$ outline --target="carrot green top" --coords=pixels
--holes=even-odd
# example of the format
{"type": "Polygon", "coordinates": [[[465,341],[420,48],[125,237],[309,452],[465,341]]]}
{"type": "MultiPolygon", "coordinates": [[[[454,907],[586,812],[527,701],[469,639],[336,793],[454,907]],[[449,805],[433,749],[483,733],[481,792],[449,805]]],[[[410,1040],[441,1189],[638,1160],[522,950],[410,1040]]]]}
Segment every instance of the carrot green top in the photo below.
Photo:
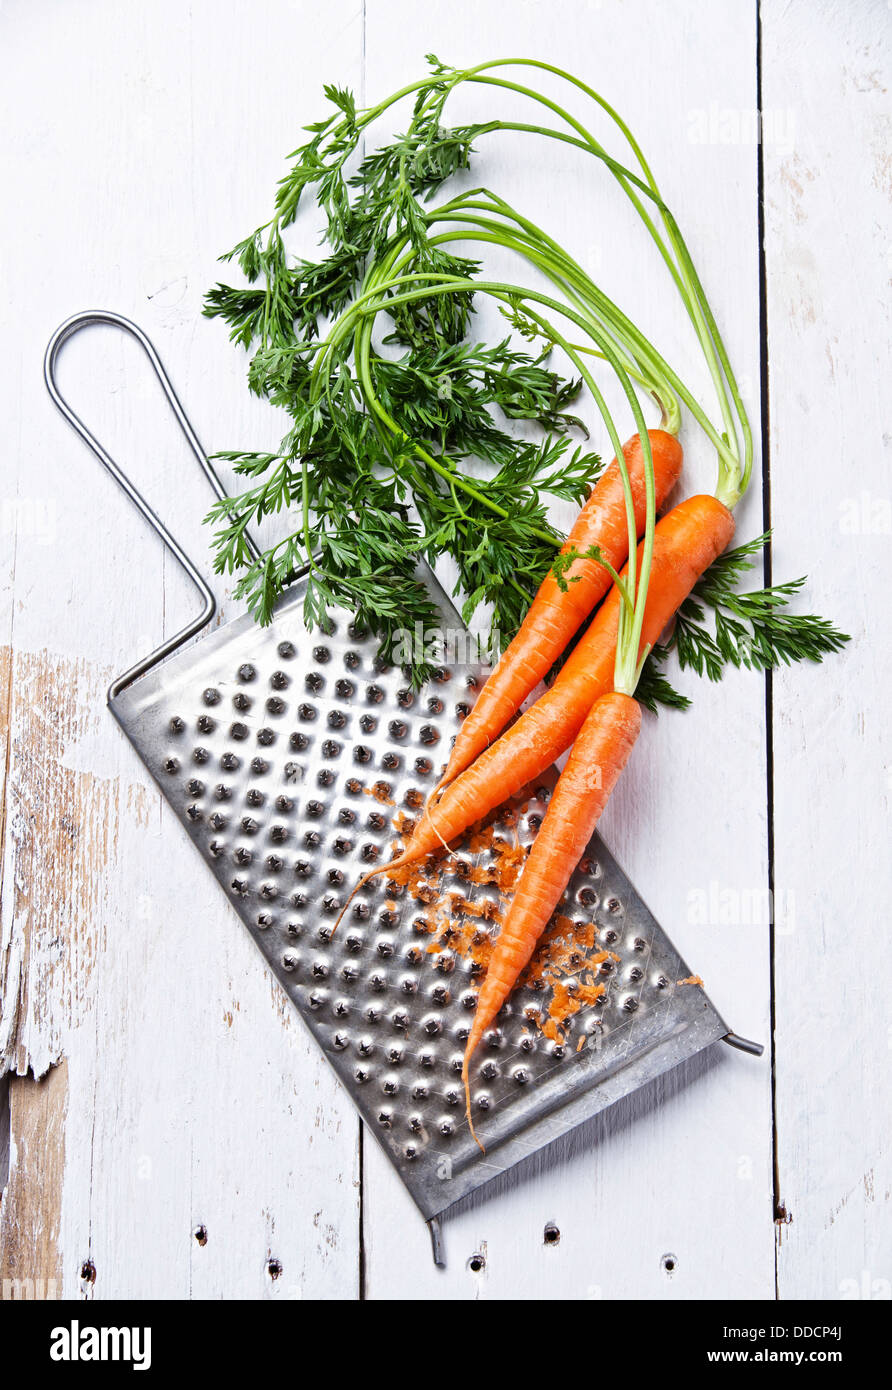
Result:
{"type": "Polygon", "coordinates": [[[510,57],[456,70],[430,57],[430,72],[374,105],[359,110],[350,92],[326,86],[331,113],[311,126],[276,194],[274,215],[231,251],[250,283],[246,289],[219,285],[208,294],[205,313],[227,320],[233,339],[254,350],[248,376],[252,389],[286,411],[291,421],[278,452],[221,454],[250,485],[214,508],[218,571],[244,571],[236,591],[267,622],[279,595],[306,562],[311,566],[304,612],[309,623],[325,621],[329,605],[346,605],[381,633],[386,656],[398,631],[439,622],[429,596],[413,575],[418,555],[452,555],[458,566],[466,620],[481,601],[492,605],[494,625],[509,636],[563,539],[547,521],[543,493],[580,501],[589,491],[599,460],[567,445],[567,432],[583,423],[566,409],[584,383],[596,405],[623,476],[629,527],[629,569],[620,589],[623,603],[616,672],[617,690],[632,691],[639,668],[638,650],[653,544],[653,470],[646,424],[636,386],[659,407],[661,427],[677,434],[684,405],[717,450],[719,499],[732,508],[748,486],[753,462],[753,436],[728,354],[685,240],[628,125],[599,93],[575,76],[543,60],[510,57]],[[431,201],[448,179],[469,167],[474,142],[500,131],[514,131],[566,144],[594,157],[620,186],[645,227],[696,334],[715,390],[719,421],[715,422],[654,344],[575,259],[536,223],[485,186],[463,190],[436,206],[431,201]],[[644,448],[648,515],[639,563],[631,492],[619,435],[595,371],[600,361],[615,374],[644,448]],[[531,103],[536,118],[449,127],[444,119],[450,96],[461,85],[484,86],[531,103]],[[288,256],[284,238],[306,191],[312,190],[324,218],[328,257],[315,263],[288,256]],[[563,103],[527,84],[530,73],[593,104],[622,137],[625,155],[617,159],[563,103]],[[479,278],[479,265],[456,251],[470,246],[501,247],[551,284],[547,294],[521,281],[479,278]],[[298,503],[301,525],[253,560],[246,547],[246,528],[298,503]],[[493,299],[509,324],[509,336],[493,348],[467,339],[477,293],[493,299]],[[413,100],[406,132],[371,153],[363,152],[367,132],[393,105],[413,100]],[[547,432],[537,445],[500,427],[492,407],[508,419],[536,422],[547,432]],[[547,364],[551,349],[559,348],[578,377],[568,382],[547,364]],[[402,349],[398,357],[383,351],[374,331],[380,316],[387,320],[384,342],[402,349]],[[478,457],[496,468],[488,479],[461,465],[478,457]],[[537,356],[515,344],[536,345],[537,356]]]}

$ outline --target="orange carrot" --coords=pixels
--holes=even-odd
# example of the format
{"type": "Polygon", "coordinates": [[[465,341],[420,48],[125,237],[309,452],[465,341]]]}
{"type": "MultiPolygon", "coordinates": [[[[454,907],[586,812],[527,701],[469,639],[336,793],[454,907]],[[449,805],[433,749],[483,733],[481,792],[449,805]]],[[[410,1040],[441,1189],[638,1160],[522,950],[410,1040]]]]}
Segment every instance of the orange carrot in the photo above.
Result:
{"type": "Polygon", "coordinates": [[[533,844],[516,891],[492,953],[465,1050],[462,1069],[468,1121],[476,1140],[471,1114],[469,1066],[474,1052],[514,987],[562,895],[635,744],[641,725],[641,706],[629,695],[614,692],[600,696],[587,716],[554,791],[545,818],[533,844]]]}
{"type": "MultiPolygon", "coordinates": [[[[418,824],[405,851],[389,863],[378,867],[359,881],[354,893],[372,878],[415,861],[451,841],[542,774],[574,741],[596,699],[613,689],[620,595],[615,586],[563,667],[553,686],[462,773],[418,824]]],[[[734,520],[728,509],[711,494],[688,498],[660,519],[655,528],[653,558],[640,647],[652,646],[703,573],[728,544],[734,532],[734,520]]]]}
{"type": "MultiPolygon", "coordinates": [[[[486,683],[458,735],[447,766],[432,798],[469,766],[478,755],[497,738],[527,696],[550,669],[586,617],[590,614],[612,585],[608,570],[594,559],[576,561],[566,575],[568,586],[564,592],[549,570],[519,630],[486,683]]],[[[581,552],[597,544],[605,560],[617,571],[628,559],[628,525],[622,477],[615,458],[597,483],[574,524],[561,554],[573,548],[581,552]]],[[[662,429],[649,430],[655,481],[655,504],[658,509],[677,481],[682,466],[682,449],[677,439],[662,429]]],[[[645,515],[644,461],[640,435],[636,434],[622,447],[631,486],[638,534],[643,531],[645,515]]]]}

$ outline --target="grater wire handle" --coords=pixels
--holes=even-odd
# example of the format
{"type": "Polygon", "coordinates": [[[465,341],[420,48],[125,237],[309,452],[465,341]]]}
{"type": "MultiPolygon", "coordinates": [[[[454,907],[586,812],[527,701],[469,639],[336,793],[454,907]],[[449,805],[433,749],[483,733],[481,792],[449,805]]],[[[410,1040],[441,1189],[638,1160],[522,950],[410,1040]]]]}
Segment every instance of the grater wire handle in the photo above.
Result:
{"type": "MultiPolygon", "coordinates": [[[[153,344],[137,325],[122,315],[106,310],[86,310],[73,315],[60,325],[51,338],[45,354],[44,375],[48,391],[56,406],[153,529],[197,588],[204,601],[202,612],[178,632],[112,682],[108,691],[109,701],[197,633],[215,615],[216,605],[212,591],[196,567],[142,495],[61,394],[56,379],[57,358],[63,345],[84,327],[101,324],[117,327],[135,339],[145,352],[180,428],[218,499],[225,500],[227,494],[199,441],[153,344]]],[[[259,552],[251,539],[246,535],[246,545],[253,559],[259,558],[259,552]]]]}

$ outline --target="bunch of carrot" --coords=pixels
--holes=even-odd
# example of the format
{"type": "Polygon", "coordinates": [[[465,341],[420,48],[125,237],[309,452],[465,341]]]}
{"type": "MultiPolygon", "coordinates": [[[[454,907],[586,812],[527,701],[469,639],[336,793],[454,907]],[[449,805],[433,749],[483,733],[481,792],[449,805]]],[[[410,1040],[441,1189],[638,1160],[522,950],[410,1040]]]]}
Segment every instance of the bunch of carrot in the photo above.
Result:
{"type": "MultiPolygon", "coordinates": [[[[477,293],[489,295],[521,335],[561,350],[588,389],[604,424],[615,458],[592,490],[553,569],[546,575],[523,623],[465,721],[440,779],[403,853],[362,878],[353,891],[448,844],[542,774],[559,756],[572,749],[526,863],[491,958],[465,1049],[463,1077],[471,1129],[470,1062],[533,952],[633,750],[642,723],[635,693],[644,662],[659,636],[734,534],[733,508],[747,489],[753,462],[752,432],[724,344],[687,246],[632,132],[604,98],[579,79],[539,59],[507,59],[459,70],[432,61],[432,75],[360,114],[344,94],[332,93],[340,114],[307,129],[315,134],[277,200],[277,215],[240,247],[240,262],[251,280],[264,270],[263,348],[276,348],[305,393],[295,417],[315,423],[334,384],[355,386],[373,424],[448,489],[459,489],[504,517],[456,468],[446,449],[415,438],[387,409],[376,384],[375,318],[423,308],[435,320],[451,295],[461,304],[477,293]],[[443,145],[442,111],[449,94],[464,83],[508,91],[548,111],[560,128],[501,120],[471,129],[477,135],[508,129],[567,143],[600,161],[632,202],[671,277],[704,354],[722,420],[717,427],[652,343],[572,258],[537,225],[486,188],[466,190],[439,207],[423,209],[406,180],[408,151],[443,145]],[[314,307],[306,341],[291,343],[295,285],[289,278],[279,231],[293,219],[302,189],[318,184],[332,239],[344,238],[350,201],[341,168],[368,125],[407,94],[416,98],[409,130],[398,150],[397,216],[372,175],[390,167],[382,153],[364,169],[372,181],[362,203],[372,235],[358,291],[330,296],[331,323],[326,336],[316,334],[314,307]],[[717,449],[717,493],[690,497],[656,520],[681,473],[680,401],[717,449]],[[440,246],[458,241],[496,244],[543,274],[556,293],[468,276],[469,262],[442,256],[440,246]],[[622,134],[632,167],[612,157],[577,118],[518,78],[537,69],[593,103],[622,134]],[[594,357],[612,369],[630,407],[636,431],[624,446],[589,364],[594,357]],[[512,724],[512,719],[593,612],[594,616],[550,688],[512,724]],[[633,379],[661,409],[660,427],[648,430],[633,379]],[[569,323],[586,341],[569,341],[558,321],[569,323]],[[285,338],[267,341],[275,325],[285,338]],[[510,79],[495,70],[519,69],[510,79]]],[[[303,540],[312,564],[308,451],[316,425],[289,435],[289,451],[301,456],[303,540]]],[[[244,342],[252,340],[255,303],[221,288],[209,312],[225,312],[244,342]]],[[[253,492],[243,516],[264,512],[253,492]]]]}
{"type": "MultiPolygon", "coordinates": [[[[694,412],[716,444],[719,461],[718,494],[689,497],[656,522],[656,514],[679,479],[682,462],[677,409],[667,409],[668,383],[690,401],[678,379],[649,344],[635,367],[617,344],[616,325],[632,330],[615,308],[608,328],[592,309],[603,301],[593,284],[568,285],[569,273],[562,261],[551,276],[567,296],[563,301],[505,284],[474,281],[473,288],[514,309],[521,300],[526,323],[564,351],[590,389],[616,454],[579,514],[558,561],[543,582],[518,633],[489,678],[460,731],[447,764],[404,851],[360,880],[354,893],[376,877],[415,862],[451,842],[542,774],[559,756],[572,749],[528,858],[493,950],[464,1052],[463,1071],[468,1120],[472,1131],[470,1075],[471,1058],[530,959],[631,754],[641,727],[641,709],[634,697],[643,662],[665,627],[735,532],[731,509],[747,487],[751,465],[751,432],[719,333],[687,249],[633,138],[611,110],[637,157],[643,177],[613,168],[659,246],[696,331],[718,393],[724,428],[721,434],[694,412]],[[613,368],[631,408],[638,431],[623,446],[598,386],[580,352],[603,358],[613,368]],[[548,690],[512,724],[512,719],[594,610],[594,617],[548,690]],[[647,430],[629,371],[663,407],[660,428],[647,430]],[[593,346],[577,348],[543,314],[544,309],[564,317],[586,334],[593,346]],[[664,243],[639,197],[639,190],[655,204],[668,233],[664,243]],[[640,374],[658,362],[659,382],[640,374]],[[743,437],[743,460],[738,449],[738,427],[743,437]]],[[[381,267],[370,272],[355,307],[358,373],[368,375],[368,348],[375,315],[421,297],[465,292],[473,286],[456,277],[409,273],[398,241],[381,267]]],[[[490,194],[492,206],[537,239],[513,248],[537,265],[543,234],[490,194]]],[[[370,407],[388,428],[399,429],[370,394],[370,407]]],[[[478,226],[463,236],[490,237],[490,225],[477,217],[478,226]]],[[[590,151],[603,158],[601,147],[591,140],[590,151]]]]}

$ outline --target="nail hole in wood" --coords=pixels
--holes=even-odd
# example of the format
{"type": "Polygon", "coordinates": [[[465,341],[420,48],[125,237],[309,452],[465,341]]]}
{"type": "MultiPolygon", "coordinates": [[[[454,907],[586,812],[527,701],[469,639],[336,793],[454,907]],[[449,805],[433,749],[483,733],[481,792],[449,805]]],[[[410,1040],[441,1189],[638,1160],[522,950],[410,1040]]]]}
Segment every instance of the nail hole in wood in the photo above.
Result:
{"type": "Polygon", "coordinates": [[[268,1262],[267,1267],[267,1271],[271,1279],[275,1280],[279,1278],[283,1271],[283,1266],[279,1260],[275,1258],[271,1258],[268,1262]]]}
{"type": "Polygon", "coordinates": [[[559,1243],[561,1238],[561,1234],[559,1229],[554,1223],[547,1223],[544,1229],[544,1243],[547,1245],[555,1245],[559,1243]]]}
{"type": "Polygon", "coordinates": [[[475,1252],[470,1258],[468,1262],[468,1266],[471,1271],[475,1273],[480,1273],[485,1269],[486,1263],[485,1256],[479,1252],[475,1252]]]}
{"type": "Polygon", "coordinates": [[[661,1267],[666,1273],[671,1275],[675,1270],[677,1266],[677,1257],[673,1254],[669,1253],[664,1255],[661,1260],[661,1267]]]}
{"type": "Polygon", "coordinates": [[[93,1284],[96,1278],[96,1268],[92,1261],[88,1259],[82,1263],[80,1271],[80,1277],[82,1281],[93,1284]]]}
{"type": "Polygon", "coordinates": [[[202,1247],[207,1244],[208,1234],[206,1226],[202,1225],[198,1225],[193,1231],[193,1236],[197,1243],[202,1247]]]}

